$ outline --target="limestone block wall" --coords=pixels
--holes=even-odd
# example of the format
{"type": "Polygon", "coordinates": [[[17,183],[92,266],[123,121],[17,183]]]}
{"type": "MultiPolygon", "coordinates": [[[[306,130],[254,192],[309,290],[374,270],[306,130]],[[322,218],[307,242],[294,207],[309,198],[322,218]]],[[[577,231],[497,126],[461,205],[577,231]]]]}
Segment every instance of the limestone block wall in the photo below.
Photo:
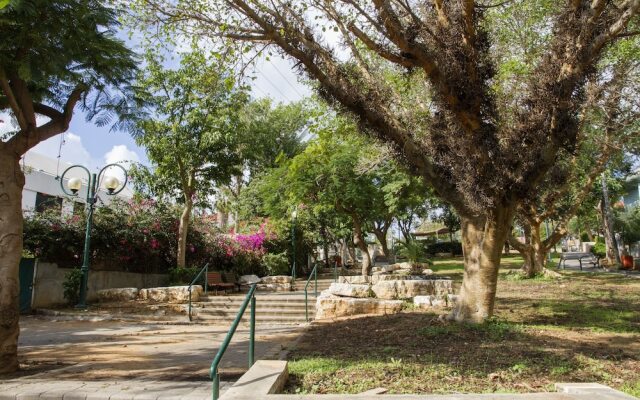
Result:
{"type": "MultiPolygon", "coordinates": [[[[143,288],[155,287],[165,285],[167,281],[167,275],[161,274],[146,274],[116,271],[90,271],[89,274],[87,301],[93,301],[97,300],[97,291],[105,289],[130,287],[143,288]]],[[[59,268],[55,263],[37,262],[34,277],[33,297],[32,306],[34,308],[52,306],[66,303],[63,294],[63,283],[66,275],[72,269],[64,268],[59,268]]]]}

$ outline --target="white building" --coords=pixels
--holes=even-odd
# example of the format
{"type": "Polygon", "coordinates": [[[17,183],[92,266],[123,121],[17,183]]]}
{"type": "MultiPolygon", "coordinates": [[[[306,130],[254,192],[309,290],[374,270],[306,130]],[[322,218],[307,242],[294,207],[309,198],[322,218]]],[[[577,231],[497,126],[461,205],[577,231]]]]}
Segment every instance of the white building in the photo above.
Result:
{"type": "MultiPolygon", "coordinates": [[[[25,175],[25,184],[22,196],[22,209],[26,212],[40,212],[46,209],[59,209],[62,214],[72,214],[77,207],[84,209],[87,193],[87,174],[82,168],[74,168],[65,175],[65,186],[69,178],[79,178],[83,181],[83,185],[77,196],[73,197],[65,195],[61,188],[58,174],[62,174],[71,164],[54,159],[34,152],[29,152],[23,157],[22,164],[25,175]]],[[[102,204],[108,205],[114,197],[128,199],[132,197],[131,188],[127,187],[116,196],[107,195],[106,189],[100,189],[98,195],[98,207],[102,204]]],[[[116,175],[109,170],[111,174],[116,175]]],[[[95,173],[99,171],[90,171],[95,173]]]]}

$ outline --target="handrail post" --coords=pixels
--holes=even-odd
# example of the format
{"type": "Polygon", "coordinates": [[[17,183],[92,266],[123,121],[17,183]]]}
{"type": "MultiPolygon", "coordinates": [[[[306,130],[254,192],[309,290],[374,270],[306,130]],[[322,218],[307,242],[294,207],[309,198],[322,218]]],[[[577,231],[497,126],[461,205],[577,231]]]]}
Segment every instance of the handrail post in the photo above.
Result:
{"type": "Polygon", "coordinates": [[[255,329],[256,307],[256,299],[254,294],[251,298],[250,322],[249,351],[249,369],[254,364],[254,360],[255,338],[255,329]]]}
{"type": "Polygon", "coordinates": [[[305,298],[305,319],[307,323],[309,321],[308,314],[308,303],[307,294],[307,290],[306,287],[304,292],[305,298]]]}
{"type": "MultiPolygon", "coordinates": [[[[208,262],[198,273],[188,286],[189,296],[189,300],[188,311],[189,321],[192,321],[192,288],[194,284],[198,281],[204,271],[208,271],[208,264],[209,266],[208,262]]],[[[205,295],[207,292],[207,288],[208,284],[206,274],[205,275],[205,295]]]]}
{"type": "Polygon", "coordinates": [[[315,283],[314,294],[317,298],[318,292],[317,294],[318,290],[317,273],[317,268],[315,268],[314,271],[314,277],[315,283]]]}
{"type": "Polygon", "coordinates": [[[334,282],[337,282],[337,266],[338,262],[336,259],[334,262],[334,282]]]}
{"type": "Polygon", "coordinates": [[[205,284],[204,291],[206,295],[208,291],[208,262],[205,266],[205,284]]]}
{"type": "MultiPolygon", "coordinates": [[[[217,400],[219,396],[219,379],[218,366],[225,352],[228,347],[235,332],[250,301],[252,305],[252,314],[254,313],[256,284],[253,284],[249,290],[228,332],[211,364],[210,371],[210,377],[212,380],[212,399],[217,400]]],[[[253,359],[253,351],[252,346],[249,348],[250,358],[253,359]]],[[[250,335],[250,341],[253,341],[251,334],[250,335]]],[[[251,328],[252,333],[255,328],[251,328]]]]}
{"type": "Polygon", "coordinates": [[[189,300],[188,313],[189,321],[192,322],[192,295],[191,284],[189,287],[189,300]]]}

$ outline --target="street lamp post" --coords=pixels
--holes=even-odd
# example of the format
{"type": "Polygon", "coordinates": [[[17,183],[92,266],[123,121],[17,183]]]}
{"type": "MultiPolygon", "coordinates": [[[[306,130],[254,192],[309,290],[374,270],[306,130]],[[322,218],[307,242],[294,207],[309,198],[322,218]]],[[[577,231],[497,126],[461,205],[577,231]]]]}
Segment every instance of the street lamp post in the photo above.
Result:
{"type": "Polygon", "coordinates": [[[88,208],[83,256],[83,263],[81,268],[82,276],[79,297],[79,302],[75,308],[86,309],[86,304],[88,277],[90,264],[90,249],[91,233],[93,221],[93,215],[97,198],[97,193],[102,179],[108,195],[115,195],[121,192],[127,184],[127,175],[126,171],[121,165],[115,164],[108,164],[100,170],[98,174],[91,174],[87,168],[81,165],[75,165],[71,166],[65,170],[60,178],[60,183],[62,191],[67,195],[75,197],[78,193],[82,186],[82,180],[78,178],[70,178],[67,184],[70,193],[64,188],[64,178],[67,172],[74,168],[82,168],[87,174],[88,180],[86,201],[88,208]],[[114,166],[120,168],[124,171],[125,181],[121,187],[118,179],[111,176],[102,176],[107,169],[114,166]]]}
{"type": "Polygon", "coordinates": [[[292,218],[292,230],[291,234],[292,246],[292,256],[293,254],[292,261],[293,259],[292,268],[292,282],[295,282],[296,276],[296,246],[295,244],[296,240],[295,236],[297,213],[297,209],[294,209],[291,214],[292,218]]]}

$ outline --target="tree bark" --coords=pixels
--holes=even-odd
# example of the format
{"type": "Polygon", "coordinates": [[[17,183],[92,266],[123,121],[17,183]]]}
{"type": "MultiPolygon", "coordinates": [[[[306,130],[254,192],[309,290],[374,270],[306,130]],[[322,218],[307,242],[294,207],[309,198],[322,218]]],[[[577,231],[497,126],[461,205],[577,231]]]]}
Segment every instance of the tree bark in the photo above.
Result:
{"type": "Polygon", "coordinates": [[[527,277],[531,278],[543,272],[546,265],[547,254],[548,250],[542,241],[541,236],[541,222],[530,222],[528,224],[529,228],[528,230],[529,236],[528,244],[525,250],[521,252],[524,259],[524,263],[522,269],[523,274],[527,277]]]}
{"type": "Polygon", "coordinates": [[[602,196],[601,209],[603,216],[603,225],[606,247],[607,245],[607,257],[611,264],[621,265],[621,258],[613,226],[613,219],[611,213],[608,190],[608,186],[604,172],[601,176],[602,188],[602,196]]]}
{"type": "Polygon", "coordinates": [[[521,255],[524,261],[522,268],[522,272],[527,278],[531,278],[543,272],[547,263],[547,255],[550,249],[561,236],[557,240],[554,236],[543,241],[541,237],[541,230],[542,222],[534,220],[528,220],[522,224],[525,232],[525,243],[521,243],[515,237],[510,237],[509,242],[521,255]]]}
{"type": "Polygon", "coordinates": [[[510,231],[513,215],[513,209],[509,207],[500,207],[492,209],[487,217],[461,217],[462,237],[462,244],[464,260],[464,272],[462,285],[456,305],[449,318],[461,322],[469,322],[480,323],[493,315],[498,275],[503,245],[510,231]]]}
{"type": "Polygon", "coordinates": [[[354,244],[361,250],[362,254],[362,275],[367,276],[371,274],[371,260],[364,234],[362,230],[362,226],[357,218],[353,218],[354,232],[354,244]]]}
{"type": "Polygon", "coordinates": [[[177,268],[186,268],[186,253],[187,237],[193,203],[189,196],[185,196],[190,198],[185,201],[185,205],[182,212],[179,223],[178,241],[177,260],[177,268]]]}
{"type": "Polygon", "coordinates": [[[24,175],[19,164],[20,158],[18,154],[8,149],[6,145],[0,142],[0,374],[12,372],[18,370],[17,348],[19,332],[19,265],[22,253],[23,237],[22,192],[25,180],[24,175]]]}
{"type": "Polygon", "coordinates": [[[374,233],[381,245],[382,252],[385,257],[389,257],[391,255],[390,254],[387,242],[387,237],[388,227],[385,231],[379,230],[374,230],[374,233]]]}
{"type": "Polygon", "coordinates": [[[348,240],[347,243],[347,247],[350,263],[355,266],[357,264],[357,260],[356,253],[353,241],[352,240],[350,244],[348,240]]]}

